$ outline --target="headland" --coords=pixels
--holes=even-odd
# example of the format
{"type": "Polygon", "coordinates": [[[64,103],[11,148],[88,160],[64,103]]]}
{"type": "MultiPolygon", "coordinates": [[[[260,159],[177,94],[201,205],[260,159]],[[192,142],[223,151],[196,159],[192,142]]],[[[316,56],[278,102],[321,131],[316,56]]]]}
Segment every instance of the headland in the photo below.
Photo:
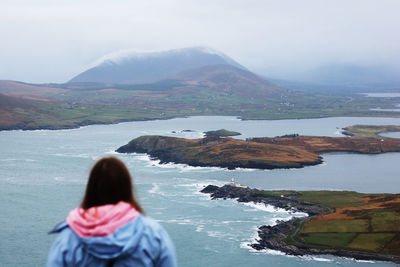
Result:
{"type": "Polygon", "coordinates": [[[253,189],[232,183],[220,187],[213,185],[209,185],[200,192],[211,194],[212,199],[221,199],[231,198],[241,202],[247,202],[262,203],[290,211],[307,213],[308,217],[299,217],[286,221],[278,221],[275,226],[263,225],[258,228],[258,240],[249,246],[257,250],[269,249],[281,251],[289,255],[304,255],[327,254],[364,260],[390,261],[400,264],[400,194],[365,194],[349,191],[293,191],[289,190],[271,191],[253,189]]]}
{"type": "Polygon", "coordinates": [[[245,140],[229,138],[222,138],[219,136],[210,136],[198,139],[188,139],[165,136],[141,136],[120,147],[116,151],[120,153],[146,153],[152,157],[161,161],[161,163],[176,163],[187,164],[191,166],[214,167],[219,167],[231,169],[240,168],[272,169],[281,168],[300,168],[319,164],[323,162],[320,154],[330,152],[345,152],[371,154],[376,154],[388,152],[400,152],[400,139],[390,138],[340,137],[306,136],[300,136],[296,134],[277,137],[268,137],[252,138],[245,140]]]}

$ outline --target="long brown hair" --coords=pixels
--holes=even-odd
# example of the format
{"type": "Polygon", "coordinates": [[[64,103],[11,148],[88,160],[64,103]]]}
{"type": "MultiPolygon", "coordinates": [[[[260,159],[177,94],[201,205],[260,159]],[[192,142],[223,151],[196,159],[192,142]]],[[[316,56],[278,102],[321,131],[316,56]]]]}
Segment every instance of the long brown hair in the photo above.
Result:
{"type": "Polygon", "coordinates": [[[96,162],[96,163],[91,170],[85,194],[82,202],[81,207],[86,210],[92,207],[109,204],[115,204],[121,201],[129,203],[140,212],[144,213],[142,208],[133,195],[133,185],[131,176],[125,164],[120,160],[114,157],[105,157],[96,162]]]}

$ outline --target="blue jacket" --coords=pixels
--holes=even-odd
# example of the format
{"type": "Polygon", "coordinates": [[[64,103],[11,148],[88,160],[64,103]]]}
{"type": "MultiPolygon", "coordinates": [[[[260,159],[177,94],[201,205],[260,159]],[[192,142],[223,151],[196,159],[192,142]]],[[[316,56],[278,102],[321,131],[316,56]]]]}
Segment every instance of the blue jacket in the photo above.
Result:
{"type": "Polygon", "coordinates": [[[47,266],[116,266],[161,266],[169,267],[177,266],[175,248],[170,238],[164,228],[152,219],[139,214],[138,217],[118,228],[113,233],[106,236],[84,237],[80,237],[70,228],[66,222],[59,224],[51,233],[59,233],[59,234],[52,246],[48,256],[47,266]]]}

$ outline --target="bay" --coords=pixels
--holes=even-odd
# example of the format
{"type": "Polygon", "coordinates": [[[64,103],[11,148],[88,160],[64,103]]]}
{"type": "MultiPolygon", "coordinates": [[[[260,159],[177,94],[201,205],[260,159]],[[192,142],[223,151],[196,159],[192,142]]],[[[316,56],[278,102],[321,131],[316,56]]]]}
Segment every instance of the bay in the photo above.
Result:
{"type": "MultiPolygon", "coordinates": [[[[263,189],[283,189],[312,190],[320,189],[343,190],[355,190],[361,192],[398,192],[400,167],[398,163],[400,153],[389,153],[380,155],[336,154],[323,154],[324,164],[298,169],[266,170],[229,170],[218,168],[197,168],[176,164],[161,165],[144,154],[116,154],[114,150],[140,135],[153,134],[192,138],[202,137],[202,132],[224,128],[242,133],[241,139],[258,136],[274,136],[296,133],[303,135],[340,136],[340,128],[356,124],[400,125],[400,118],[330,118],[301,120],[243,121],[233,117],[191,117],[157,121],[131,122],[112,125],[95,125],[69,130],[6,131],[0,132],[0,210],[2,214],[0,218],[0,266],[43,266],[54,237],[46,234],[54,225],[63,220],[70,210],[77,206],[81,200],[89,170],[95,161],[104,156],[117,156],[127,164],[134,178],[137,194],[148,215],[160,221],[169,232],[176,245],[180,266],[303,266],[339,265],[344,266],[371,266],[369,262],[362,262],[330,256],[304,257],[289,257],[273,251],[254,252],[246,245],[255,239],[257,225],[272,224],[277,220],[301,215],[275,210],[271,207],[263,207],[240,204],[232,200],[210,200],[208,196],[198,192],[209,183],[221,185],[234,178],[239,183],[263,189]]],[[[381,266],[394,266],[389,263],[377,262],[381,266]]]]}

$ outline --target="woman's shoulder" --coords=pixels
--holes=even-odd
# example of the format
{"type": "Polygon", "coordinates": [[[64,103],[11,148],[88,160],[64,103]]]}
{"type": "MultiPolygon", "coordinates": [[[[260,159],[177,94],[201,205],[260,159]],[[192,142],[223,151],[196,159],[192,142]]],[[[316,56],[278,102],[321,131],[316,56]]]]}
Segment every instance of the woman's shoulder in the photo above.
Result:
{"type": "Polygon", "coordinates": [[[156,246],[157,254],[157,258],[154,262],[158,262],[157,266],[177,266],[176,259],[176,254],[175,247],[169,235],[162,225],[158,222],[152,218],[142,215],[137,219],[142,220],[144,231],[143,230],[144,235],[147,235],[147,238],[141,239],[147,241],[144,241],[145,247],[147,246],[152,247],[156,246]]]}
{"type": "Polygon", "coordinates": [[[150,228],[156,231],[163,231],[164,229],[162,225],[154,219],[150,217],[144,215],[140,215],[141,219],[146,227],[150,228]]]}
{"type": "Polygon", "coordinates": [[[141,214],[136,218],[134,219],[124,227],[120,227],[122,232],[128,231],[132,231],[136,232],[137,231],[142,233],[142,235],[146,235],[153,238],[158,239],[169,238],[167,233],[163,226],[158,222],[154,219],[152,218],[141,214]]]}

